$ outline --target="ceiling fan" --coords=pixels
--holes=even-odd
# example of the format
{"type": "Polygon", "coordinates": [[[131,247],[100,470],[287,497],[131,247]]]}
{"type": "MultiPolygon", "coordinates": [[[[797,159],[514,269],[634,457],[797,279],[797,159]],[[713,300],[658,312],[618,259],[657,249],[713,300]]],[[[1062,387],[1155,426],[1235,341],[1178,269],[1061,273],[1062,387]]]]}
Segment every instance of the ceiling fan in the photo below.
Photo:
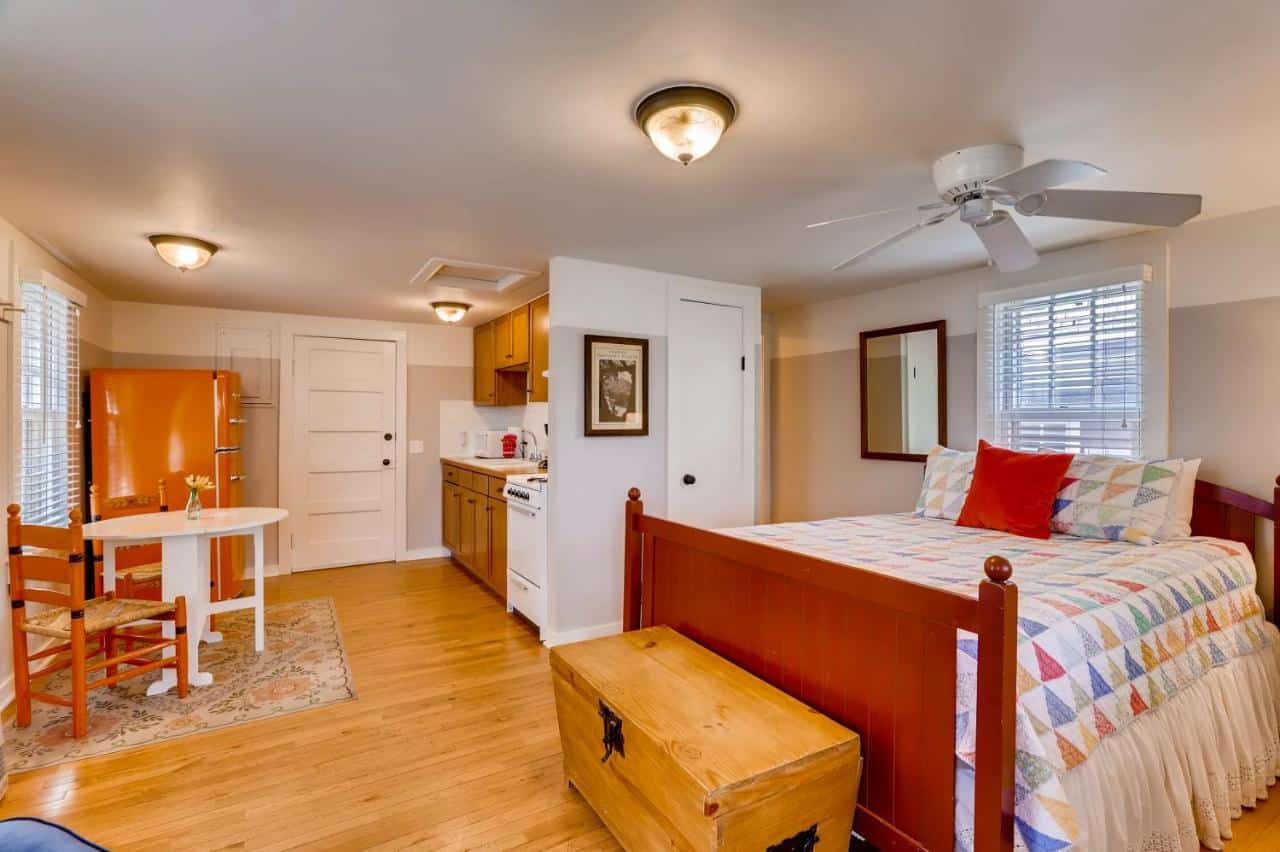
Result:
{"type": "Polygon", "coordinates": [[[1060,189],[1056,187],[1105,174],[1105,170],[1080,160],[1047,159],[1023,167],[1023,148],[1010,144],[993,144],[960,149],[940,157],[933,165],[933,178],[941,201],[910,207],[869,212],[810,224],[807,228],[817,228],[876,215],[911,210],[930,213],[925,219],[884,239],[833,267],[837,271],[924,229],[942,223],[959,212],[961,221],[971,226],[997,267],[1003,271],[1017,271],[1032,267],[1040,260],[1037,252],[1010,213],[995,206],[1009,206],[1021,215],[1093,220],[1170,227],[1182,224],[1201,212],[1201,195],[1060,189]]]}

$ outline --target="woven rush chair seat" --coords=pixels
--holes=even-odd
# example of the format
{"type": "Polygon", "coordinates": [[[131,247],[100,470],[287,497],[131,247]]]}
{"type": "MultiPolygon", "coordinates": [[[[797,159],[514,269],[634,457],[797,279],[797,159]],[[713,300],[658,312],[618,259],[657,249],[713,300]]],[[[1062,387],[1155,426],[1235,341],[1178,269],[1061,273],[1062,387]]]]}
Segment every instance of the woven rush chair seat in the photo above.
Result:
{"type": "MultiPolygon", "coordinates": [[[[175,604],[161,601],[101,597],[85,601],[85,632],[91,634],[134,622],[175,612],[175,604]]],[[[71,638],[71,610],[66,607],[49,607],[43,611],[25,618],[22,625],[23,631],[66,640],[71,638]]]]}
{"type": "Polygon", "coordinates": [[[136,583],[142,583],[158,581],[162,578],[162,562],[153,562],[124,568],[116,570],[117,578],[126,576],[136,583]]]}

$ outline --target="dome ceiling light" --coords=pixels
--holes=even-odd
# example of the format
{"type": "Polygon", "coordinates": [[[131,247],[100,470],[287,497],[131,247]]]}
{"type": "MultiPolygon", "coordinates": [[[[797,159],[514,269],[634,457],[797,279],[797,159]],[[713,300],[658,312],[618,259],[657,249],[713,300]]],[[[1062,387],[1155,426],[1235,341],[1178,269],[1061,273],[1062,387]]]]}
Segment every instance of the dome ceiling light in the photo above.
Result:
{"type": "Polygon", "coordinates": [[[157,234],[147,237],[163,261],[181,271],[195,270],[204,266],[218,250],[218,246],[202,239],[185,236],[166,234],[157,234]]]}
{"type": "Polygon", "coordinates": [[[680,85],[662,89],[645,96],[635,107],[635,120],[654,145],[664,156],[686,165],[703,157],[711,151],[736,117],[736,106],[730,97],[724,93],[708,87],[697,85],[680,85]]]}
{"type": "Polygon", "coordinates": [[[436,301],[429,303],[436,315],[443,322],[453,324],[461,321],[472,306],[466,303],[453,301],[436,301]]]}

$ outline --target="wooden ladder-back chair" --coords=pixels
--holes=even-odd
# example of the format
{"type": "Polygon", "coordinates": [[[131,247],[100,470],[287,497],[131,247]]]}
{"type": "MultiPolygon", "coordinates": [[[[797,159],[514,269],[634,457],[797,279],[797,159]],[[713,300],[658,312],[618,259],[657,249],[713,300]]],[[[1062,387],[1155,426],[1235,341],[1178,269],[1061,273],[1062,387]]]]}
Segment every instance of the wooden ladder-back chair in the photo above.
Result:
{"type": "Polygon", "coordinates": [[[185,598],[179,597],[173,602],[116,598],[113,593],[85,599],[84,544],[80,510],[71,510],[69,529],[22,524],[20,505],[8,505],[9,572],[12,613],[16,723],[20,728],[30,725],[32,699],[72,708],[74,737],[82,738],[88,733],[88,691],[162,668],[176,668],[178,696],[186,697],[188,670],[185,598]],[[73,693],[70,698],[32,690],[31,681],[70,667],[73,693]],[[119,629],[142,620],[172,620],[175,625],[175,639],[140,636],[119,629]],[[32,654],[28,648],[28,633],[46,636],[63,641],[32,654]],[[89,654],[89,637],[104,636],[102,660],[89,661],[98,654],[98,644],[89,654]],[[31,673],[29,663],[51,657],[54,661],[31,673]],[[64,586],[66,591],[27,585],[34,582],[64,586]],[[117,656],[116,640],[125,640],[131,647],[117,656]],[[37,613],[26,612],[27,601],[45,606],[37,613]],[[90,674],[104,670],[104,675],[90,682],[90,674]],[[174,656],[163,657],[164,650],[174,648],[174,656]],[[159,653],[159,658],[145,659],[149,655],[159,653]]]}
{"type": "MultiPolygon", "coordinates": [[[[123,597],[159,599],[162,566],[159,544],[118,547],[116,553],[116,592],[123,597]]],[[[157,495],[125,495],[107,498],[105,502],[112,515],[137,513],[138,510],[168,512],[166,485],[162,479],[158,481],[157,495]]],[[[102,501],[95,483],[89,487],[89,509],[91,522],[102,521],[102,501]]],[[[103,582],[103,557],[100,546],[92,549],[97,594],[105,592],[103,582]]]]}

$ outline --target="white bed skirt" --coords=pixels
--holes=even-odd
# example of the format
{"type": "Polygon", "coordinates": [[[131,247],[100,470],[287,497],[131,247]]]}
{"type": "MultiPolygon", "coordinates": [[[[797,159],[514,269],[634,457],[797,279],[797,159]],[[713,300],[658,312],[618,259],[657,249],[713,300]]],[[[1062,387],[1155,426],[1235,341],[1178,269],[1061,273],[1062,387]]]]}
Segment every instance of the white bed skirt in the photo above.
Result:
{"type": "Polygon", "coordinates": [[[1169,702],[1142,715],[1120,731],[1104,739],[1086,761],[1062,776],[1064,790],[1075,811],[1079,827],[1079,848],[1093,852],[1199,852],[1201,844],[1210,849],[1223,850],[1223,841],[1231,838],[1231,820],[1266,797],[1280,772],[1280,631],[1268,623],[1270,646],[1215,668],[1169,702]]]}

